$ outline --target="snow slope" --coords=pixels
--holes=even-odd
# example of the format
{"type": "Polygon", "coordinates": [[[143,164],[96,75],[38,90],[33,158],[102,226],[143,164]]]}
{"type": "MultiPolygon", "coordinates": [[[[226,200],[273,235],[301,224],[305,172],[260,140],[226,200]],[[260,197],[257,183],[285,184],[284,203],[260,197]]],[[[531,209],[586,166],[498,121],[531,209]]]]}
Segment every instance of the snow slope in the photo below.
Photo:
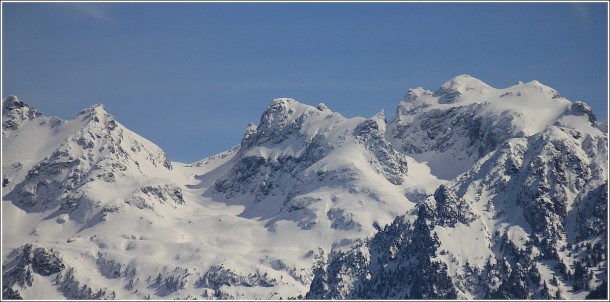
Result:
{"type": "Polygon", "coordinates": [[[423,88],[411,89],[388,124],[383,111],[369,118],[346,118],[320,103],[316,108],[285,97],[273,100],[257,125],[249,124],[240,143],[226,152],[189,164],[170,162],[159,147],[122,126],[100,104],[87,108],[69,121],[48,117],[13,96],[3,99],[2,188],[2,218],[3,298],[136,299],[187,299],[371,298],[542,298],[558,294],[564,298],[583,298],[607,278],[606,242],[602,240],[607,231],[607,137],[588,105],[563,99],[556,91],[535,81],[498,90],[471,76],[462,75],[448,81],[434,93],[423,88]]]}

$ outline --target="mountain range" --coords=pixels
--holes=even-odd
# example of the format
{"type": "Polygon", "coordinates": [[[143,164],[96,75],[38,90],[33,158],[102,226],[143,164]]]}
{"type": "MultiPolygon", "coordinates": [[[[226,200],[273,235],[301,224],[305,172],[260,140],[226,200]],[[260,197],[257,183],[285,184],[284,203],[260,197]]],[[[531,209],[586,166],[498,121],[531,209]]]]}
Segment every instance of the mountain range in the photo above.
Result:
{"type": "Polygon", "coordinates": [[[171,161],[161,148],[123,126],[98,103],[82,111],[70,120],[48,117],[11,94],[2,101],[2,269],[3,299],[472,299],[578,299],[607,297],[608,151],[607,123],[598,121],[587,103],[567,101],[556,90],[535,81],[498,89],[468,75],[459,75],[432,91],[422,88],[409,89],[389,122],[383,110],[369,118],[347,118],[324,105],[310,106],[285,97],[273,100],[256,124],[247,125],[242,140],[225,152],[189,164],[171,161]]]}

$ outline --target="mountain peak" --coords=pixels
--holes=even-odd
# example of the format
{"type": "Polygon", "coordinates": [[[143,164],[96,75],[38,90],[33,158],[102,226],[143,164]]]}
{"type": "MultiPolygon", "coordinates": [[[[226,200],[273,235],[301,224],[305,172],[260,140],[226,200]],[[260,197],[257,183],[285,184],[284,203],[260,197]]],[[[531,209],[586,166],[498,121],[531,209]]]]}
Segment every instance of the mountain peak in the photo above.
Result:
{"type": "Polygon", "coordinates": [[[543,89],[553,90],[552,88],[541,83],[540,81],[536,80],[532,80],[528,82],[518,81],[516,84],[516,86],[535,87],[543,89]]]}
{"type": "Polygon", "coordinates": [[[29,114],[33,117],[36,116],[40,116],[44,115],[37,110],[31,107],[27,104],[14,95],[8,95],[2,102],[2,106],[3,114],[10,114],[15,110],[19,110],[24,113],[29,114]]]}
{"type": "Polygon", "coordinates": [[[266,124],[270,126],[273,124],[284,124],[303,115],[319,114],[324,112],[329,114],[330,110],[321,110],[306,104],[301,103],[291,98],[276,98],[271,103],[261,117],[261,121],[259,130],[264,129],[266,124]]]}
{"type": "Polygon", "coordinates": [[[589,105],[581,101],[576,101],[570,105],[569,112],[575,115],[585,115],[587,116],[590,123],[594,123],[598,120],[597,119],[594,113],[589,105]]]}
{"type": "Polygon", "coordinates": [[[78,115],[82,115],[99,114],[106,114],[105,107],[105,105],[98,103],[99,104],[95,104],[84,109],[79,112],[78,115]]]}
{"type": "Polygon", "coordinates": [[[249,123],[246,128],[246,129],[242,138],[241,145],[243,147],[247,146],[249,141],[257,132],[257,125],[256,125],[253,123],[249,123]]]}
{"type": "Polygon", "coordinates": [[[8,95],[3,101],[3,110],[10,110],[18,108],[27,107],[29,107],[23,101],[19,100],[17,96],[13,95],[8,95]]]}
{"type": "Polygon", "coordinates": [[[385,121],[386,118],[385,111],[386,110],[382,109],[371,118],[375,120],[385,121]]]}
{"type": "Polygon", "coordinates": [[[318,110],[323,111],[329,112],[331,111],[329,107],[325,104],[323,103],[319,103],[316,107],[318,110]]]}
{"type": "Polygon", "coordinates": [[[283,116],[284,115],[291,115],[297,112],[303,111],[306,109],[305,107],[314,109],[312,107],[301,103],[291,98],[275,98],[268,107],[266,111],[264,112],[263,116],[266,114],[272,114],[270,113],[276,114],[281,112],[283,116]]]}
{"type": "Polygon", "coordinates": [[[531,86],[546,86],[544,85],[540,82],[537,80],[533,80],[527,83],[527,84],[531,86]]]}
{"type": "Polygon", "coordinates": [[[531,81],[526,83],[520,82],[521,83],[516,86],[530,87],[549,94],[552,95],[552,98],[555,99],[560,97],[560,94],[554,89],[548,86],[543,84],[537,80],[533,80],[531,81]]]}
{"type": "Polygon", "coordinates": [[[296,104],[300,103],[291,98],[288,98],[285,97],[281,98],[275,98],[271,103],[270,107],[276,105],[281,105],[286,106],[292,104],[296,104]]]}
{"type": "Polygon", "coordinates": [[[467,74],[462,74],[455,77],[444,83],[441,87],[441,89],[451,90],[458,91],[462,93],[472,90],[480,91],[484,89],[491,89],[492,87],[480,80],[467,74]]]}
{"type": "Polygon", "coordinates": [[[407,101],[413,101],[418,99],[425,95],[430,95],[434,94],[430,91],[422,87],[417,87],[419,88],[412,88],[408,89],[407,93],[402,100],[407,101]]]}
{"type": "Polygon", "coordinates": [[[493,89],[492,87],[482,81],[467,74],[463,74],[455,77],[444,83],[433,95],[434,96],[439,97],[439,103],[452,103],[457,101],[465,94],[472,94],[473,92],[476,94],[481,94],[489,90],[493,89]]]}
{"type": "Polygon", "coordinates": [[[44,115],[36,109],[32,108],[22,101],[15,95],[10,95],[2,100],[2,114],[3,118],[2,129],[2,139],[6,138],[9,132],[9,131],[13,131],[20,127],[23,123],[29,120],[33,120],[39,117],[44,117],[44,115]]]}
{"type": "Polygon", "coordinates": [[[93,119],[99,121],[100,119],[104,119],[105,116],[110,115],[106,112],[104,104],[95,104],[82,110],[78,113],[77,117],[93,119]]]}

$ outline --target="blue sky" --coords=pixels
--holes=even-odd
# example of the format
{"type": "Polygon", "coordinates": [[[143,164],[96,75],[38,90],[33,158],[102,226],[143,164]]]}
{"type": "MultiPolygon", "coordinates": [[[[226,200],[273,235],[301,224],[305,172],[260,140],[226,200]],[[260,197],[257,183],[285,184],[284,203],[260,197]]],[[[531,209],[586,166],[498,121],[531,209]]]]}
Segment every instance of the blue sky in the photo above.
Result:
{"type": "Polygon", "coordinates": [[[528,81],[535,79],[555,89],[571,101],[582,100],[590,104],[600,119],[608,119],[608,59],[607,4],[603,3],[10,3],[2,2],[2,98],[12,93],[47,114],[68,119],[90,104],[100,103],[124,125],[162,147],[172,160],[192,162],[238,145],[248,122],[258,123],[261,115],[274,97],[290,97],[311,105],[322,102],[347,117],[361,116],[370,117],[383,108],[390,118],[407,89],[421,86],[434,90],[455,75],[467,73],[499,88],[510,86],[519,80],[528,81]]]}

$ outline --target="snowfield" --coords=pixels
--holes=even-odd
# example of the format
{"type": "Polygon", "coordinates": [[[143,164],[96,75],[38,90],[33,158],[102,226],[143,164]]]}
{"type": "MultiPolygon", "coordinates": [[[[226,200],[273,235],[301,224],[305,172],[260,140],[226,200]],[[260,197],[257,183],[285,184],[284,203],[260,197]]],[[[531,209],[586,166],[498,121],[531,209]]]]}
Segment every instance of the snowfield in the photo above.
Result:
{"type": "Polygon", "coordinates": [[[68,121],[46,116],[12,95],[2,101],[2,221],[3,299],[286,299],[291,298],[348,299],[580,299],[607,296],[607,210],[608,146],[607,123],[599,123],[588,105],[563,99],[557,91],[534,80],[498,90],[469,75],[459,75],[432,92],[423,88],[410,89],[388,123],[383,111],[369,118],[346,118],[321,103],[314,107],[286,98],[274,99],[257,125],[250,124],[234,148],[190,164],[169,161],[163,150],[125,127],[99,105],[90,106],[68,121]]]}

